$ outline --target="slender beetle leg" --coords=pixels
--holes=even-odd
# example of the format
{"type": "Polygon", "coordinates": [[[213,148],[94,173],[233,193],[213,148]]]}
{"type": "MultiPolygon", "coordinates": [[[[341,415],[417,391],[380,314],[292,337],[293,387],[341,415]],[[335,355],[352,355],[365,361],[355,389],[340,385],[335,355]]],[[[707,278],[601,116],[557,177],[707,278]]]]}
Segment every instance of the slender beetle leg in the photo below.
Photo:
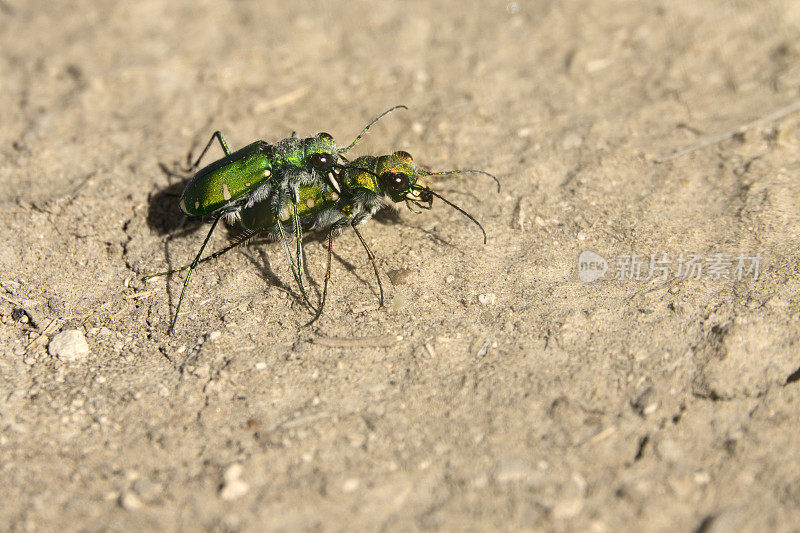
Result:
{"type": "Polygon", "coordinates": [[[214,132],[214,133],[196,161],[190,166],[189,170],[194,170],[199,166],[200,162],[213,143],[217,138],[226,156],[230,155],[230,151],[224,138],[220,130],[214,132]]]}
{"type": "Polygon", "coordinates": [[[218,215],[214,220],[210,229],[202,244],[198,253],[190,266],[186,276],[173,319],[168,330],[170,334],[174,331],[174,327],[178,317],[180,308],[193,271],[199,262],[203,252],[216,226],[220,219],[218,215]]]}
{"type": "MultiPolygon", "coordinates": [[[[246,243],[255,236],[255,233],[247,232],[244,236],[237,238],[235,242],[225,247],[198,261],[196,266],[217,258],[234,249],[246,243]]],[[[188,264],[178,268],[167,271],[147,275],[142,278],[145,281],[157,277],[169,275],[187,270],[193,265],[188,264]]]]}
{"type": "MultiPolygon", "coordinates": [[[[288,246],[286,233],[280,220],[278,220],[277,225],[280,235],[281,244],[287,258],[288,264],[289,262],[291,272],[298,286],[305,303],[315,312],[317,311],[316,307],[310,302],[304,287],[302,279],[302,271],[298,274],[288,246]]],[[[301,244],[298,244],[298,251],[301,252],[301,244]]],[[[296,215],[296,207],[295,209],[295,217],[296,215]]]]}
{"type": "Polygon", "coordinates": [[[360,240],[363,246],[367,253],[372,265],[377,281],[379,289],[380,295],[380,307],[384,307],[384,293],[382,285],[377,266],[375,261],[375,257],[366,242],[357,228],[355,220],[351,222],[351,226],[360,240]]]}
{"type": "Polygon", "coordinates": [[[313,304],[311,304],[306,294],[303,282],[304,270],[304,254],[302,246],[302,228],[297,209],[297,203],[293,201],[293,221],[295,232],[298,275],[298,281],[301,292],[306,302],[312,310],[316,312],[317,310],[313,304]]]}
{"type": "Polygon", "coordinates": [[[331,277],[332,249],[332,242],[335,229],[331,228],[328,235],[328,250],[326,270],[323,285],[323,289],[320,304],[313,319],[304,325],[308,326],[315,322],[321,315],[326,301],[328,283],[331,277]]]}

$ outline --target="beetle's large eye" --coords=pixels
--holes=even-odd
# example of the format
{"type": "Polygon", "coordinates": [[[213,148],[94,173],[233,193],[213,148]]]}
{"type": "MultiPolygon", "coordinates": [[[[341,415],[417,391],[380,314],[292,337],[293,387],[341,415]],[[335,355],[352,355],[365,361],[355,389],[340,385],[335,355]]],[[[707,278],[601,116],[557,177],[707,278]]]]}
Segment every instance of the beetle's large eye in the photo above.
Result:
{"type": "Polygon", "coordinates": [[[315,153],[311,155],[310,160],[311,164],[314,168],[316,170],[320,172],[327,172],[332,168],[333,164],[333,158],[330,154],[324,153],[315,153]]]}
{"type": "Polygon", "coordinates": [[[381,183],[384,189],[397,193],[403,192],[409,188],[409,178],[407,174],[388,172],[381,175],[380,178],[381,183]]]}
{"type": "Polygon", "coordinates": [[[326,132],[322,132],[317,134],[317,137],[324,140],[329,141],[333,141],[333,139],[332,135],[326,132]]]}
{"type": "Polygon", "coordinates": [[[408,152],[404,151],[397,151],[393,153],[395,154],[394,155],[410,163],[411,162],[413,161],[413,157],[408,152]]]}

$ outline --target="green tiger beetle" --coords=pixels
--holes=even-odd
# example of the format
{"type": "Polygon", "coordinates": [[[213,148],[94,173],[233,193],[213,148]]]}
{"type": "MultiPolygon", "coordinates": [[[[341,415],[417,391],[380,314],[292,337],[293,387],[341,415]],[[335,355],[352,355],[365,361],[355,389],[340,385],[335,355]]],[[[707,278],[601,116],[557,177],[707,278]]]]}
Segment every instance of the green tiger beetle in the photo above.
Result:
{"type": "MultiPolygon", "coordinates": [[[[420,209],[430,209],[436,197],[465,216],[479,227],[486,244],[486,231],[474,217],[430,188],[424,177],[464,173],[479,173],[491,177],[500,189],[500,184],[496,177],[484,171],[468,169],[433,172],[420,169],[408,152],[398,151],[390,155],[360,157],[342,167],[339,190],[333,190],[319,183],[299,185],[297,198],[285,203],[266,200],[243,208],[240,213],[240,219],[245,231],[235,242],[198,262],[211,260],[248,241],[258,233],[265,232],[284,241],[286,232],[291,230],[295,232],[299,248],[302,239],[301,227],[309,230],[328,229],[328,255],[322,295],[318,307],[308,304],[316,314],[308,324],[313,323],[321,314],[324,307],[331,273],[332,242],[334,233],[348,225],[352,227],[370,259],[379,289],[380,307],[384,302],[384,293],[375,258],[357,226],[368,220],[383,206],[403,202],[414,212],[421,213],[420,209]]],[[[188,265],[172,272],[193,268],[197,265],[188,265]]],[[[288,261],[293,261],[287,250],[288,261]]]]}
{"type": "MultiPolygon", "coordinates": [[[[183,191],[179,206],[185,214],[193,217],[214,216],[211,227],[192,263],[187,267],[176,270],[188,270],[169,331],[172,332],[193,271],[196,267],[209,240],[221,218],[231,225],[240,218],[242,211],[260,202],[270,205],[283,205],[292,200],[297,203],[300,187],[325,183],[324,188],[341,194],[340,175],[342,166],[337,160],[355,146],[374,124],[386,115],[397,109],[408,109],[402,104],[386,110],[368,124],[348,146],[338,148],[329,133],[320,133],[312,137],[300,139],[295,134],[274,144],[259,140],[231,153],[221,131],[215,132],[191,168],[196,168],[216,139],[226,155],[198,171],[183,191]]],[[[297,247],[297,271],[290,260],[291,271],[307,304],[314,308],[308,299],[302,281],[302,250],[300,242],[300,220],[296,211],[293,215],[297,247]]],[[[173,270],[145,276],[144,280],[177,272],[173,270]]],[[[291,259],[285,237],[282,233],[282,245],[291,259]]]]}

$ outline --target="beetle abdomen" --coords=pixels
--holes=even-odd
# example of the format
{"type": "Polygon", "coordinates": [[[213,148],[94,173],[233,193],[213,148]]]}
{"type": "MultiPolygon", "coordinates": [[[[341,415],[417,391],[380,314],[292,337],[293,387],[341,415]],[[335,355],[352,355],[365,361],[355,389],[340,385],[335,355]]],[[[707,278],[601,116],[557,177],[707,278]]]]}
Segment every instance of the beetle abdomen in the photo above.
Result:
{"type": "Polygon", "coordinates": [[[272,157],[269,145],[261,141],[257,141],[215,162],[200,170],[186,187],[181,198],[180,205],[183,212],[191,216],[202,216],[213,212],[227,205],[250,192],[271,178],[273,172],[272,157]]]}

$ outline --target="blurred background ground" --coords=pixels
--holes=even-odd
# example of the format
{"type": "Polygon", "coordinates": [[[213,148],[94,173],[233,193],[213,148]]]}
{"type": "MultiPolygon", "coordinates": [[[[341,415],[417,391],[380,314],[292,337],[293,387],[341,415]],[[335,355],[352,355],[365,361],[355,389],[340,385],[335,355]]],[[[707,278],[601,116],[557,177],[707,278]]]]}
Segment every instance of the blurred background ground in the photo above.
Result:
{"type": "MultiPolygon", "coordinates": [[[[798,240],[800,113],[791,112],[800,88],[800,5],[789,0],[432,2],[80,1],[1,0],[0,5],[0,211],[0,348],[0,523],[9,530],[212,530],[381,529],[678,530],[683,531],[794,530],[800,518],[798,303],[798,240]],[[419,216],[405,210],[364,225],[387,289],[387,307],[379,310],[371,267],[352,231],[337,238],[327,311],[311,328],[277,245],[261,242],[202,267],[194,277],[174,336],[165,334],[182,277],[141,283],[142,275],[190,261],[208,226],[182,217],[175,203],[187,179],[178,169],[219,128],[232,146],[327,130],[344,145],[376,114],[400,102],[411,109],[386,117],[356,149],[359,154],[407,150],[430,169],[481,168],[501,177],[502,193],[478,175],[444,181],[436,188],[474,215],[490,234],[485,247],[475,226],[441,203],[419,216]],[[760,276],[612,280],[621,256],[760,254],[760,276]],[[605,279],[586,284],[578,280],[577,259],[587,249],[609,261],[605,279]],[[78,330],[89,351],[51,356],[58,332],[78,330]],[[719,141],[679,157],[660,159],[721,132],[719,141]]],[[[324,242],[308,239],[310,274],[320,283],[326,255],[324,242]]],[[[218,249],[234,234],[223,230],[211,242],[218,249]]]]}

